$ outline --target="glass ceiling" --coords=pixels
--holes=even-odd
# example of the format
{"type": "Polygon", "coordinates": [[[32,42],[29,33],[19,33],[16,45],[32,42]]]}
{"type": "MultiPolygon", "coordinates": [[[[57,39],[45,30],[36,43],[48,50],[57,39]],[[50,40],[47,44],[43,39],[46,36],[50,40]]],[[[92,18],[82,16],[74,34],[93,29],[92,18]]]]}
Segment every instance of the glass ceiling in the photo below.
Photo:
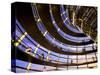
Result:
{"type": "MultiPolygon", "coordinates": [[[[12,59],[12,67],[13,65],[15,70],[16,68],[16,72],[33,72],[37,71],[38,72],[45,71],[62,70],[74,69],[87,68],[94,68],[98,65],[96,65],[97,59],[97,43],[94,42],[94,43],[83,45],[76,45],[64,43],[57,39],[46,29],[45,25],[42,20],[39,13],[43,13],[44,12],[39,12],[39,10],[43,10],[41,9],[45,7],[45,4],[43,7],[43,4],[30,4],[30,9],[31,7],[32,11],[31,13],[34,15],[30,15],[34,18],[32,19],[35,20],[38,31],[40,31],[44,39],[46,39],[49,43],[49,44],[53,46],[51,47],[49,49],[45,47],[33,38],[27,31],[23,26],[17,17],[16,19],[15,17],[15,24],[16,28],[13,34],[12,35],[16,34],[14,35],[16,36],[12,36],[12,42],[13,44],[12,51],[14,46],[18,52],[24,54],[22,55],[18,55],[19,57],[14,58],[16,59],[12,59]],[[53,49],[52,47],[57,47],[58,51],[54,50],[53,49]],[[38,5],[39,5],[42,7],[39,9],[38,5]],[[15,60],[16,64],[14,62],[15,60]],[[26,58],[28,57],[29,59],[26,58]],[[18,47],[18,51],[17,49],[18,47]],[[26,56],[23,56],[24,55],[26,56]],[[20,57],[22,58],[19,58],[20,57]]],[[[81,37],[77,37],[66,33],[62,30],[60,28],[57,24],[52,10],[53,10],[52,6],[54,5],[47,5],[49,8],[49,16],[51,19],[52,24],[55,28],[55,32],[56,30],[58,35],[59,34],[63,39],[70,41],[68,42],[72,42],[79,43],[88,42],[91,40],[90,36],[81,37]]],[[[74,27],[72,27],[76,25],[71,25],[70,26],[71,22],[70,19],[68,15],[69,15],[67,8],[65,12],[65,10],[63,5],[59,5],[61,18],[65,27],[66,27],[71,31],[77,33],[75,34],[79,33],[84,34],[80,28],[78,26],[74,27]]],[[[42,36],[37,36],[37,39],[40,39],[38,38],[42,36]]],[[[45,45],[47,46],[49,47],[49,45],[45,45]]],[[[25,10],[27,8],[26,6],[25,10]]],[[[33,25],[32,25],[33,27],[35,26],[33,25]]],[[[33,34],[34,34],[34,32],[32,32],[33,34]]],[[[37,33],[35,33],[35,34],[39,34],[37,33]]]]}

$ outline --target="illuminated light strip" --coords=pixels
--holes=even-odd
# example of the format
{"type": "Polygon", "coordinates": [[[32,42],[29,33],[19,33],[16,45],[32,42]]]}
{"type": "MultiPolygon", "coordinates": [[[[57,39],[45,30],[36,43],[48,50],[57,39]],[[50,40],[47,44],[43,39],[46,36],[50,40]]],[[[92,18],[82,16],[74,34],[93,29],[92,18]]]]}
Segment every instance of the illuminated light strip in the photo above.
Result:
{"type": "Polygon", "coordinates": [[[40,17],[37,21],[38,22],[42,21],[41,20],[40,17]]]}
{"type": "Polygon", "coordinates": [[[38,44],[34,51],[34,52],[32,56],[36,57],[35,56],[37,51],[40,46],[39,44],[38,44]]]}
{"type": "Polygon", "coordinates": [[[75,25],[75,12],[73,12],[73,19],[72,24],[75,25]]]}
{"type": "Polygon", "coordinates": [[[49,61],[49,56],[51,51],[48,51],[48,56],[47,54],[46,60],[49,61]]]}
{"type": "Polygon", "coordinates": [[[50,13],[52,13],[52,10],[50,8],[50,13]]]}
{"type": "Polygon", "coordinates": [[[59,33],[60,28],[58,28],[57,30],[59,33]]]}
{"type": "Polygon", "coordinates": [[[32,63],[30,61],[29,64],[28,64],[26,69],[28,70],[26,71],[29,71],[31,67],[32,63]]]}
{"type": "Polygon", "coordinates": [[[25,32],[19,39],[16,43],[13,44],[17,47],[21,42],[27,34],[27,32],[25,32]]]}
{"type": "Polygon", "coordinates": [[[55,24],[56,23],[53,19],[53,24],[55,24]]]}
{"type": "Polygon", "coordinates": [[[93,64],[89,64],[88,67],[97,67],[97,64],[95,63],[91,63],[93,64]]]}
{"type": "Polygon", "coordinates": [[[65,10],[62,14],[61,12],[61,16],[65,14],[65,10]]]}
{"type": "Polygon", "coordinates": [[[47,32],[46,30],[45,33],[43,35],[44,37],[47,33],[47,32]]]}
{"type": "Polygon", "coordinates": [[[62,22],[66,23],[64,22],[69,18],[65,17],[67,18],[62,22]]]}
{"type": "Polygon", "coordinates": [[[54,37],[51,42],[52,42],[56,39],[54,37]]]}
{"type": "MultiPolygon", "coordinates": [[[[86,62],[82,62],[79,60],[80,61],[76,64],[82,64],[86,63],[86,62]]],[[[92,62],[94,61],[90,61],[88,62],[92,62]]],[[[90,63],[93,64],[95,63],[90,63]]],[[[89,63],[88,66],[89,68],[89,63]]],[[[83,60],[85,61],[85,59],[83,60]]],[[[92,60],[92,59],[91,58],[91,60],[92,60]]],[[[78,65],[78,66],[79,66],[80,65],[78,65]]]]}

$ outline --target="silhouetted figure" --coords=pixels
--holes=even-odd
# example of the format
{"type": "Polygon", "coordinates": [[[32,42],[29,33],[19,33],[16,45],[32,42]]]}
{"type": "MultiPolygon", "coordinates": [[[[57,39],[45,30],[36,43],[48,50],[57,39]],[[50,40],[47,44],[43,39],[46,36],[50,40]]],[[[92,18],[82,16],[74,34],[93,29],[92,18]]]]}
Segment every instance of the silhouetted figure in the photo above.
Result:
{"type": "Polygon", "coordinates": [[[32,51],[31,47],[27,47],[26,52],[29,53],[32,51]]]}

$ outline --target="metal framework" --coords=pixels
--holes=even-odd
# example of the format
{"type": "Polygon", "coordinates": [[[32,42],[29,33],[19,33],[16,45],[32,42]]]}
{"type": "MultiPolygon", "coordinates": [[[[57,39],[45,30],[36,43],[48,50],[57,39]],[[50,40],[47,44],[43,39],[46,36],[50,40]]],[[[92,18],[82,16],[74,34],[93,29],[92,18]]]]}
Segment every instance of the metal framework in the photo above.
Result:
{"type": "MultiPolygon", "coordinates": [[[[12,38],[12,71],[19,72],[27,72],[36,71],[40,72],[44,71],[63,70],[73,69],[90,68],[96,68],[97,66],[97,44],[96,42],[92,40],[91,36],[90,36],[83,32],[84,22],[80,28],[75,22],[77,21],[71,21],[72,19],[70,19],[69,9],[67,8],[65,9],[64,7],[66,6],[62,5],[56,5],[44,4],[26,3],[18,3],[20,2],[12,4],[16,7],[14,8],[16,11],[17,12],[12,12],[17,14],[13,15],[17,17],[11,19],[15,19],[15,30],[13,31],[12,38]]],[[[79,13],[77,12],[81,9],[81,5],[80,7],[77,7],[75,12],[79,13]]],[[[75,18],[74,16],[78,16],[74,13],[73,15],[73,20],[75,20],[75,18]]]]}

